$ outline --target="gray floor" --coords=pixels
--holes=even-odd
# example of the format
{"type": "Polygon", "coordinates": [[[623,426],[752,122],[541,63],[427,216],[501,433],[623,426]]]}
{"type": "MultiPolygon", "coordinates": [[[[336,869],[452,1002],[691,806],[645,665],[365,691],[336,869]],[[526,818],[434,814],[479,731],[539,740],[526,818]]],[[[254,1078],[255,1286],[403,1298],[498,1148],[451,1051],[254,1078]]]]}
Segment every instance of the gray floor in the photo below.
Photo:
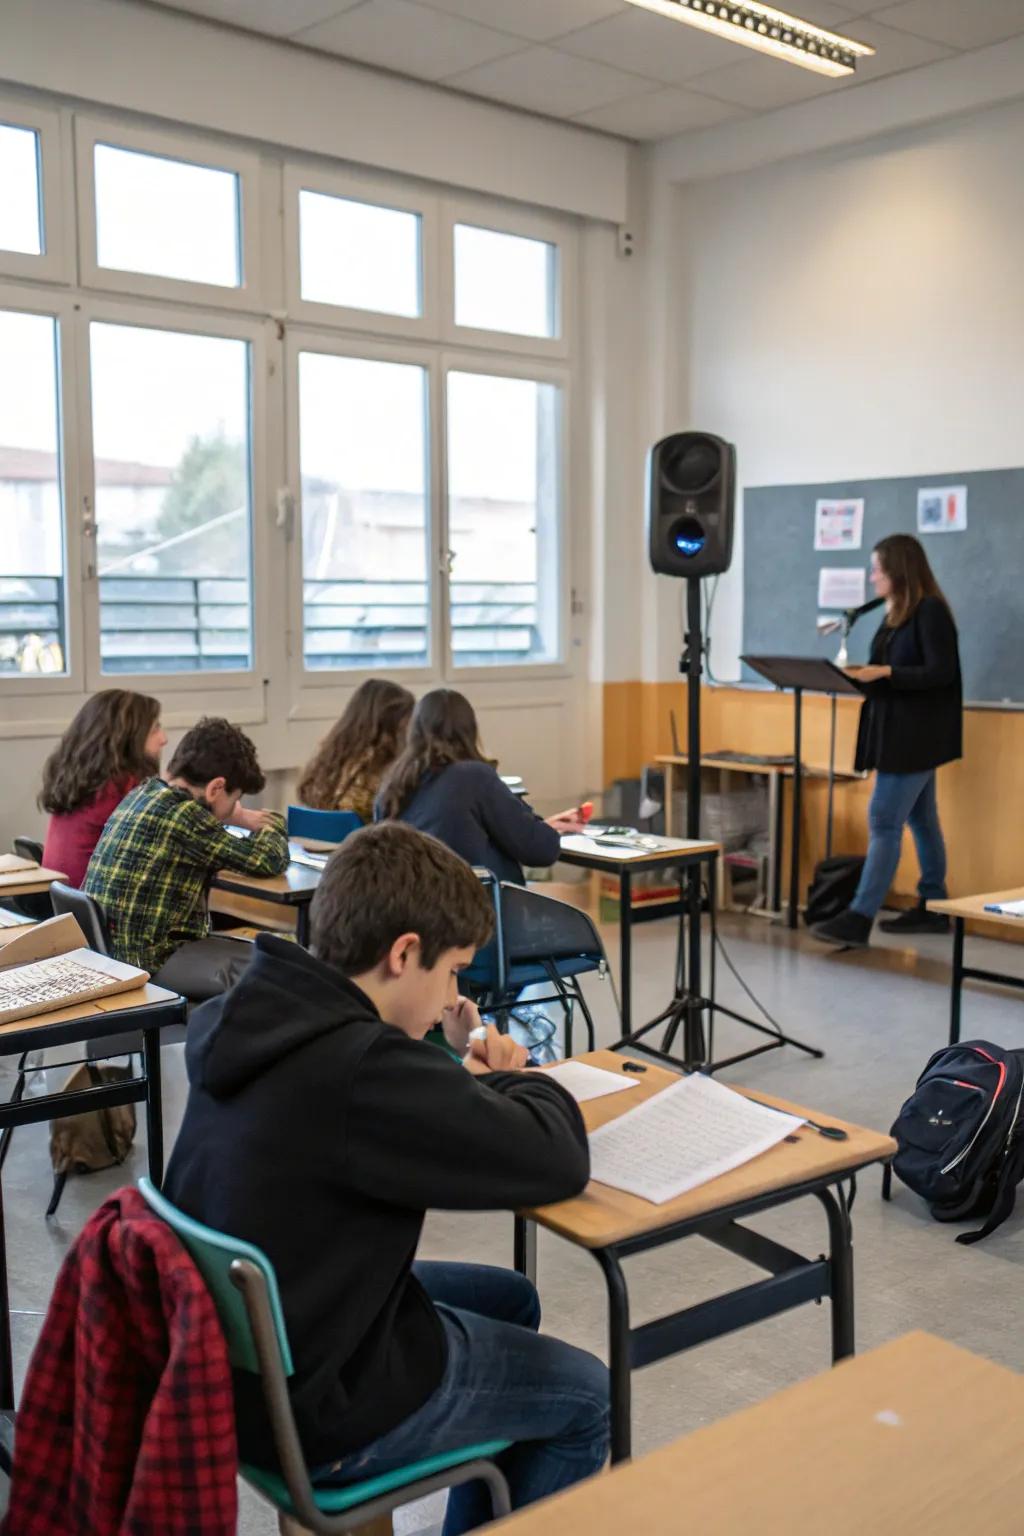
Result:
{"type": "MultiPolygon", "coordinates": [[[[788,1048],[744,1065],[725,1076],[876,1127],[887,1128],[930,1052],[944,1042],[947,1029],[950,940],[931,938],[903,946],[884,942],[866,955],[842,955],[757,919],[725,918],[721,929],[730,954],[748,983],[788,1031],[826,1049],[820,1063],[788,1048]]],[[[929,1329],[996,1360],[1024,1370],[1024,1334],[1018,1327],[1024,1263],[1024,1209],[983,1246],[965,1249],[904,1189],[888,1207],[878,1198],[879,1174],[865,1175],[854,1214],[858,1345],[863,1350],[915,1327],[929,1329]]],[[[634,1378],[634,1447],[639,1453],[755,1401],[827,1366],[829,1338],[827,1308],[805,1308],[649,1369],[634,1378]]],[[[130,1166],[70,1182],[57,1219],[43,1219],[50,1181],[45,1126],[18,1130],[3,1174],[16,1367],[22,1375],[62,1256],[87,1217],[110,1189],[145,1171],[145,1139],[141,1131],[130,1166]]],[[[750,1278],[747,1267],[710,1245],[695,1241],[664,1248],[628,1261],[635,1323],[750,1278]]],[[[548,1330],[603,1355],[605,1312],[599,1271],[587,1256],[541,1233],[538,1276],[548,1330]]],[[[511,1236],[508,1217],[441,1214],[427,1221],[422,1256],[510,1262],[511,1236]]],[[[674,937],[670,923],[658,922],[635,931],[635,1017],[648,1017],[664,1002],[671,972],[674,937]]],[[[1013,992],[971,986],[965,1004],[964,1035],[1024,1046],[1024,1008],[1013,992]]],[[[812,1252],[825,1246],[824,1220],[815,1201],[767,1216],[760,1225],[793,1246],[812,1252]]],[[[168,1146],[178,1123],[185,1090],[181,1046],[165,1049],[168,1146]]],[[[1024,951],[1011,945],[972,940],[968,951],[975,964],[1024,975],[1024,951]]],[[[277,1530],[269,1512],[244,1492],[240,1531],[255,1536],[277,1530]]],[[[590,988],[603,1041],[615,1032],[611,990],[597,981],[590,988]]],[[[412,1530],[437,1523],[437,1500],[403,1515],[398,1528],[412,1530]]],[[[732,976],[720,965],[720,998],[743,1011],[747,1003],[732,976]]],[[[751,1038],[735,1026],[721,1029],[715,1053],[725,1056],[751,1038]]],[[[0,1062],[0,1095],[10,1093],[13,1062],[0,1062]]]]}

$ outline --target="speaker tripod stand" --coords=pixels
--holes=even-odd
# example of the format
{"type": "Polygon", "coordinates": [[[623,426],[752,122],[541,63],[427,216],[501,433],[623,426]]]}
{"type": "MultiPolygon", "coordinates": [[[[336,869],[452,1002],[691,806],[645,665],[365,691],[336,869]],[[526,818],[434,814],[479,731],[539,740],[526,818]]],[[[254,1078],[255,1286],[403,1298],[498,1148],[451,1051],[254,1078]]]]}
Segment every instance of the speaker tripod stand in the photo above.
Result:
{"type": "MultiPolygon", "coordinates": [[[[682,876],[681,902],[684,919],[680,921],[673,996],[667,1006],[654,1018],[621,1040],[620,1047],[634,1046],[677,1067],[700,1068],[710,1073],[788,1045],[820,1060],[824,1052],[782,1032],[778,1028],[736,1012],[716,1001],[717,913],[715,867],[711,863],[706,896],[711,926],[710,989],[706,996],[702,986],[702,913],[705,899],[699,865],[687,869],[682,876]],[[713,1060],[714,1023],[720,1014],[768,1038],[766,1042],[717,1062],[713,1060]],[[660,1048],[648,1045],[645,1038],[660,1028],[665,1029],[660,1048]],[[672,1048],[681,1030],[683,1047],[682,1060],[672,1054],[672,1048]]],[[[704,645],[700,577],[687,577],[687,626],[679,670],[687,679],[687,839],[700,839],[701,733],[700,708],[704,645]]]]}

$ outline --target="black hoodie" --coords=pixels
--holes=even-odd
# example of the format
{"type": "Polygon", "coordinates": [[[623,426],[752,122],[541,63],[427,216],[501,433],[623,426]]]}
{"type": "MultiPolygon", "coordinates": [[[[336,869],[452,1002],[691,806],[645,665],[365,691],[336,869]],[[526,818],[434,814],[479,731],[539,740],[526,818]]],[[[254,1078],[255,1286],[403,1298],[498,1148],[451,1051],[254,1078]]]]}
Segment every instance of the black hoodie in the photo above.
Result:
{"type": "MultiPolygon", "coordinates": [[[[435,1045],[413,1040],[381,1020],[369,997],[339,973],[289,941],[261,934],[250,965],[234,989],[193,1011],[185,1052],[191,1091],[164,1185],[169,1198],[197,1220],[261,1247],[276,1269],[295,1368],[290,1394],[308,1463],[325,1463],[367,1445],[412,1414],[438,1386],[446,1363],[441,1321],[411,1271],[426,1211],[431,1207],[464,1210],[513,1208],[571,1197],[583,1189],[590,1171],[583,1119],[570,1096],[539,1072],[496,1073],[476,1078],[435,1045]]],[[[234,1373],[241,1459],[272,1468],[277,1463],[256,1377],[234,1373]]]]}

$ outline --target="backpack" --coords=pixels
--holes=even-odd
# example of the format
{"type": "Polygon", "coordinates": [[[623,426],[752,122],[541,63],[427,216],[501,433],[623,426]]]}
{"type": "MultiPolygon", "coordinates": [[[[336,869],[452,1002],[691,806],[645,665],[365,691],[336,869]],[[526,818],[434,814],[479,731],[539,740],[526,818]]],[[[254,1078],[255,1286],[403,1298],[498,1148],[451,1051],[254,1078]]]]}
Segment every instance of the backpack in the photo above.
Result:
{"type": "Polygon", "coordinates": [[[863,856],[839,855],[824,859],[816,865],[812,881],[808,889],[803,921],[809,926],[826,921],[837,916],[848,908],[856,892],[865,861],[863,856]]]}
{"type": "MultiPolygon", "coordinates": [[[[55,1175],[96,1171],[123,1163],[131,1149],[136,1130],[135,1104],[128,1103],[84,1112],[51,1121],[50,1133],[50,1157],[55,1175]]],[[[78,1066],[64,1085],[63,1092],[74,1092],[97,1086],[114,1084],[129,1080],[133,1074],[129,1068],[112,1065],[99,1066],[89,1061],[78,1066]]]]}
{"type": "Polygon", "coordinates": [[[958,1235],[957,1242],[971,1244],[989,1235],[1013,1212],[1017,1184],[1024,1176],[1024,1049],[1007,1051],[985,1040],[957,1044],[934,1053],[919,1078],[915,1090],[902,1107],[890,1133],[899,1145],[892,1167],[903,1182],[929,1202],[934,1219],[945,1222],[983,1219],[980,1229],[958,1235]]]}

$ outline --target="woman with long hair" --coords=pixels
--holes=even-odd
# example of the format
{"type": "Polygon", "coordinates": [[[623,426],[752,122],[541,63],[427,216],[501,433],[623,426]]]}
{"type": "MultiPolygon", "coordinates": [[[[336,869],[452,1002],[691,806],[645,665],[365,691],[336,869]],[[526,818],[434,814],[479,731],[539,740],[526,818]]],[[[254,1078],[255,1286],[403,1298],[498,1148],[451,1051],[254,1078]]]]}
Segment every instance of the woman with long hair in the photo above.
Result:
{"type": "Polygon", "coordinates": [[[110,689],[93,694],[80,709],[45,764],[38,806],[50,814],[43,856],[45,866],[65,873],[70,884],[81,886],[90,859],[109,816],[127,793],[143,781],[160,773],[160,754],[168,739],[160,723],[160,701],[130,690],[110,689]]]}
{"type": "Polygon", "coordinates": [[[501,781],[494,764],[481,750],[476,716],[470,703],[459,691],[441,688],[424,695],[414,710],[406,748],[385,777],[377,800],[376,819],[400,819],[438,838],[471,864],[489,868],[499,879],[524,884],[523,865],[546,867],[558,860],[561,835],[584,830],[574,809],[543,821],[501,781]]]}
{"type": "Polygon", "coordinates": [[[863,947],[868,943],[873,921],[889,890],[899,862],[904,825],[913,833],[920,866],[919,905],[880,925],[886,931],[901,934],[945,932],[949,918],[927,910],[926,902],[946,897],[946,852],[937,808],[936,768],[962,756],[962,687],[956,624],[919,540],[900,533],[883,539],[872,551],[871,580],[877,597],[885,602],[885,617],[871,644],[869,665],[849,669],[868,694],[861,712],[856,757],[858,771],[877,770],[869,814],[869,849],[857,890],[847,911],[810,929],[817,938],[844,947],[863,947]]]}
{"type": "Polygon", "coordinates": [[[409,690],[385,679],[367,679],[357,688],[338,722],[323,740],[301,776],[297,791],[302,802],[313,809],[354,811],[365,822],[372,820],[374,803],[383,776],[401,752],[415,701],[409,690]]]}

